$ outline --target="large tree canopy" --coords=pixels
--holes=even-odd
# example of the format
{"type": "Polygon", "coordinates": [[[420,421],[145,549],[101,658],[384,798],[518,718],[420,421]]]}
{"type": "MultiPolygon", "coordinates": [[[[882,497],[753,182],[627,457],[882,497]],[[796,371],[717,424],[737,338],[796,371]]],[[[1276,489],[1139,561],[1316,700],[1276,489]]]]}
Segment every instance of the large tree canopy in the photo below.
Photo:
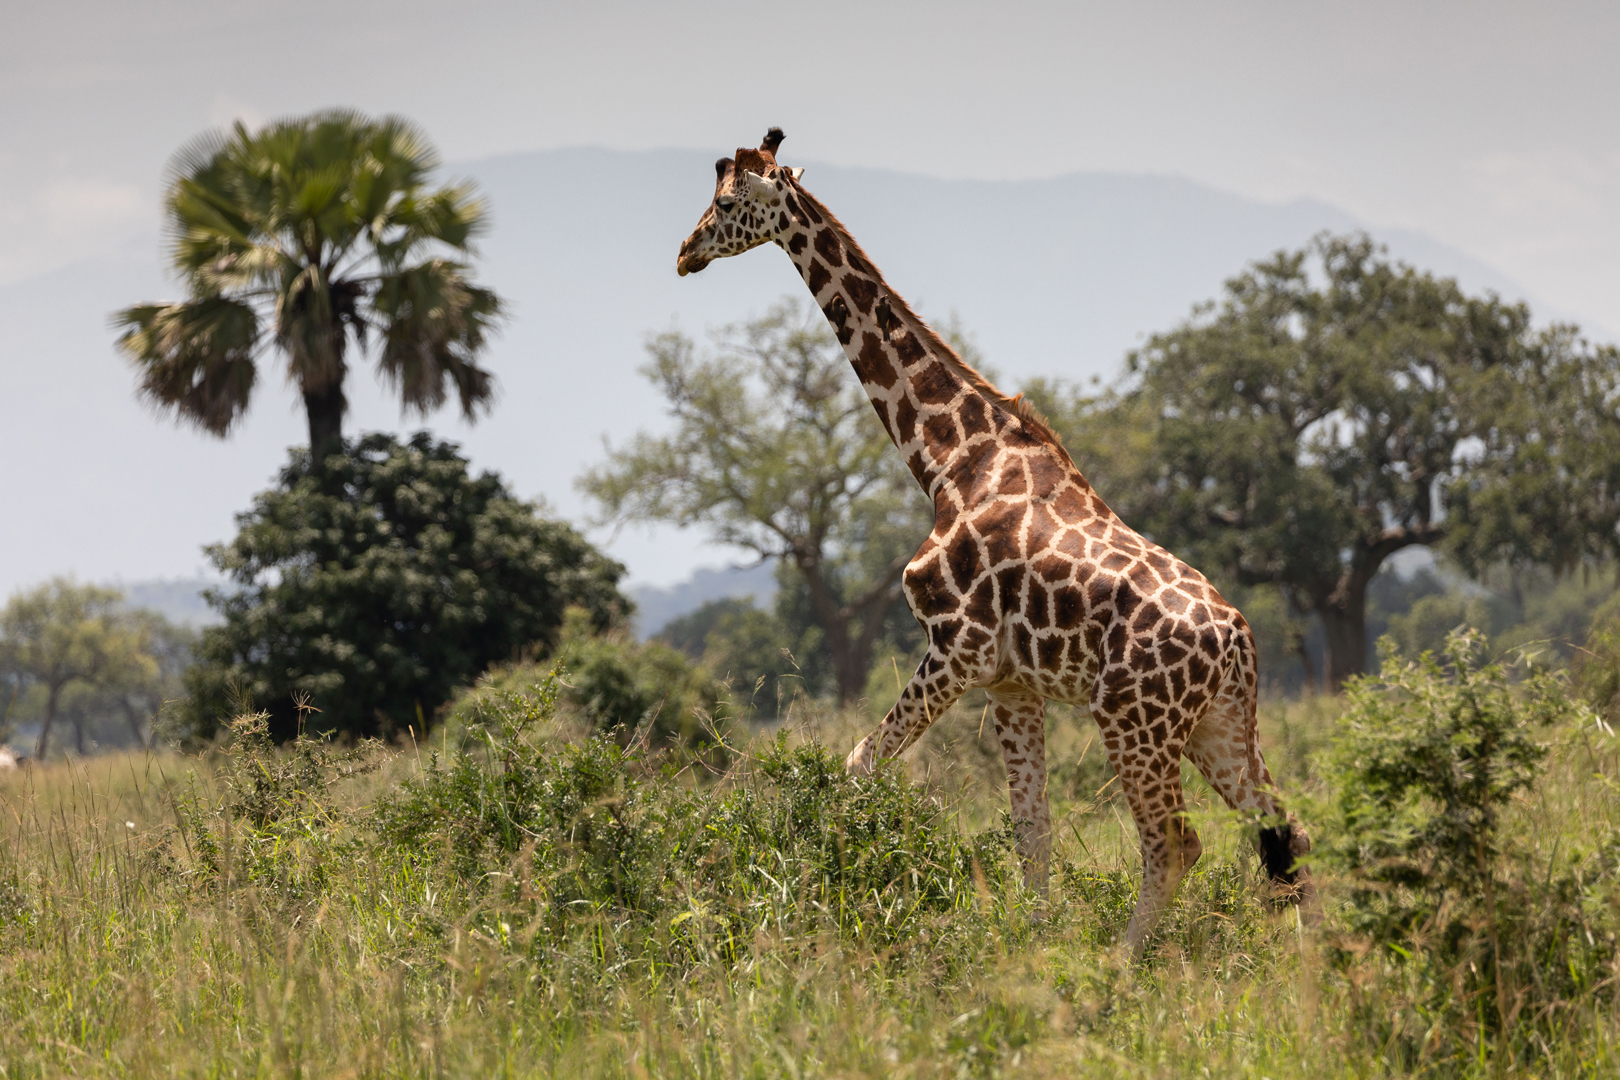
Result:
{"type": "Polygon", "coordinates": [[[253,508],[240,516],[237,539],[209,548],[209,556],[236,588],[213,590],[207,597],[226,621],[204,632],[199,663],[191,672],[191,735],[206,736],[236,707],[268,710],[273,736],[285,739],[298,732],[300,702],[319,710],[305,720],[306,729],[387,735],[430,720],[455,689],[495,662],[513,659],[524,649],[554,646],[569,606],[583,607],[599,630],[620,619],[629,606],[615,588],[624,567],[600,554],[568,524],[541,518],[533,505],[516,499],[495,474],[472,476],[456,447],[420,433],[404,444],[385,434],[367,435],[328,457],[319,483],[307,453],[295,451],[277,486],[257,496],[253,508]]]}
{"type": "Polygon", "coordinates": [[[675,424],[668,435],[641,434],[580,480],[583,489],[600,501],[610,522],[657,521],[681,526],[704,525],[716,541],[789,564],[802,579],[806,598],[830,655],[839,699],[851,701],[863,691],[875,644],[900,596],[900,574],[931,525],[932,513],[849,371],[848,361],[818,312],[808,321],[795,303],[786,300],[761,319],[720,332],[715,351],[701,356],[692,340],[673,331],[651,339],[645,374],[663,391],[675,424]]]}
{"type": "Polygon", "coordinates": [[[468,185],[431,186],[437,155],[421,132],[400,118],[369,119],[348,111],[331,111],[269,125],[254,133],[238,123],[229,134],[208,133],[176,154],[165,205],[172,240],[171,263],[190,292],[185,301],[136,305],[114,316],[125,329],[119,345],[138,368],[143,397],[216,435],[225,435],[247,409],[264,353],[279,350],[306,406],[311,451],[317,461],[340,443],[350,347],[373,344],[378,373],[399,392],[404,406],[424,414],[445,404],[452,387],[468,419],[493,396],[493,377],[478,364],[478,356],[503,307],[495,292],[471,284],[463,261],[484,221],[484,209],[468,185]]]}
{"type": "Polygon", "coordinates": [[[1536,330],[1525,307],[1462,293],[1455,283],[1391,261],[1367,237],[1322,237],[1300,252],[1280,253],[1227,282],[1224,298],[1130,355],[1124,385],[1099,400],[1044,401],[1103,492],[1132,524],[1218,578],[1241,585],[1280,584],[1300,611],[1319,616],[1325,632],[1327,677],[1334,687],[1366,667],[1366,588],[1387,558],[1410,545],[1439,545],[1473,568],[1504,557],[1568,566],[1589,552],[1614,549],[1619,510],[1615,418],[1615,351],[1588,347],[1566,329],[1536,330]]]}

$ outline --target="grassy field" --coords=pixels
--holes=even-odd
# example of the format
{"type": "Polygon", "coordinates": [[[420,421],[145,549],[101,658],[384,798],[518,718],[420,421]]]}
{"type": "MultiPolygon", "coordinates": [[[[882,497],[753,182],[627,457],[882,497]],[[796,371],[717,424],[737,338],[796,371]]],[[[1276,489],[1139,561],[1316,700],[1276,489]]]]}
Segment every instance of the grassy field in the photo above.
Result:
{"type": "MultiPolygon", "coordinates": [[[[838,765],[866,717],[804,708],[783,731],[731,735],[732,750],[697,760],[585,740],[555,713],[551,687],[484,701],[480,725],[422,746],[269,750],[244,722],[228,754],[97,757],[0,776],[0,1076],[975,1076],[1354,1077],[1396,1075],[1620,1076],[1620,1021],[1613,992],[1615,836],[1620,836],[1620,762],[1612,734],[1587,724],[1538,732],[1551,747],[1533,788],[1516,794],[1499,828],[1527,900],[1505,948],[1544,940],[1541,906],[1561,907],[1557,941],[1585,935],[1581,962],[1526,944],[1527,974],[1488,1004],[1468,971],[1396,948],[1351,933],[1339,877],[1319,868],[1328,917],[1317,928],[1267,904],[1248,830],[1188,775],[1205,852],[1141,964],[1129,966],[1114,944],[1135,902],[1136,838],[1088,723],[1060,709],[1050,718],[1057,859],[1051,905],[1040,912],[1016,886],[998,757],[971,700],[941,720],[903,766],[857,784],[838,765]]],[[[1342,704],[1323,699],[1266,705],[1267,754],[1284,792],[1321,839],[1331,815],[1324,763],[1342,704]]]]}

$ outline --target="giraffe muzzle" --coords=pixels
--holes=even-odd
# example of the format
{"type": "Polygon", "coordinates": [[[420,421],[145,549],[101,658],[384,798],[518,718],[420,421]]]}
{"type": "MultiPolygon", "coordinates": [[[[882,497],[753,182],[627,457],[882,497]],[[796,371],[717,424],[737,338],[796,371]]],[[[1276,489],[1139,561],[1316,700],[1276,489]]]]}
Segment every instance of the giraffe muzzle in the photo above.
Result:
{"type": "Polygon", "coordinates": [[[711,256],[701,254],[699,250],[707,238],[701,230],[688,237],[681,246],[677,264],[677,274],[682,277],[702,271],[712,260],[711,256]]]}

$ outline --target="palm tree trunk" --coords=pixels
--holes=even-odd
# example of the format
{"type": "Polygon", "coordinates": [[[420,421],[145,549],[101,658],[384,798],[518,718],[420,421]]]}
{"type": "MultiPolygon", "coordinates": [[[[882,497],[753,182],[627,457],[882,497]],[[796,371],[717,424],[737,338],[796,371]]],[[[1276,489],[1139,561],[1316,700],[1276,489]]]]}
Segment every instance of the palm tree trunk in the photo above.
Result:
{"type": "Polygon", "coordinates": [[[347,407],[341,379],[321,390],[305,390],[303,394],[308,418],[309,440],[312,468],[318,474],[327,454],[342,452],[342,419],[347,407]]]}

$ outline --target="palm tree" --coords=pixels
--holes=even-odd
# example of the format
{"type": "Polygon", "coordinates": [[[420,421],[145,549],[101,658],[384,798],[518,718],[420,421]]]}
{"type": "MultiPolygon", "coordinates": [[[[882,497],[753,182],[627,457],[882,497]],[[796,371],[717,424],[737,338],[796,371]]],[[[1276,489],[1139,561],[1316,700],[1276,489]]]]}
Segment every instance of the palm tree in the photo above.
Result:
{"type": "Polygon", "coordinates": [[[138,305],[116,313],[120,347],[139,369],[141,396],[222,438],[245,413],[265,352],[280,351],[306,405],[311,455],[316,465],[341,445],[349,348],[373,345],[378,372],[400,395],[404,406],[424,414],[444,404],[452,384],[468,420],[493,399],[493,378],[476,360],[504,307],[496,293],[472,284],[462,261],[485,220],[484,207],[468,184],[429,188],[438,157],[419,129],[399,118],[370,119],[351,111],[330,111],[275,123],[251,134],[239,121],[229,133],[209,132],[177,152],[165,204],[172,237],[172,263],[189,289],[190,298],[175,303],[138,305]]]}

